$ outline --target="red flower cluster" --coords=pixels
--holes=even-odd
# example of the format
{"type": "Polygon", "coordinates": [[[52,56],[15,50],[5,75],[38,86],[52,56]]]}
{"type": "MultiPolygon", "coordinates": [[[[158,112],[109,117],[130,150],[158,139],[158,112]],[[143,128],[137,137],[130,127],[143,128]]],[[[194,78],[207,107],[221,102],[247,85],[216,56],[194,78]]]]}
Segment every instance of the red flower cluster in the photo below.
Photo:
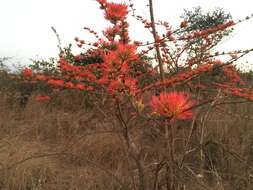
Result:
{"type": "Polygon", "coordinates": [[[115,27],[108,27],[104,33],[105,37],[110,41],[114,41],[113,40],[117,34],[118,35],[120,33],[120,29],[118,25],[113,26],[115,27]]]}
{"type": "Polygon", "coordinates": [[[137,90],[137,80],[136,80],[132,78],[128,78],[123,80],[118,79],[120,80],[115,80],[111,81],[109,85],[108,86],[108,90],[111,94],[124,93],[128,93],[133,96],[136,94],[137,90]]]}
{"type": "Polygon", "coordinates": [[[198,74],[206,73],[212,70],[213,68],[212,64],[205,63],[207,64],[198,65],[198,67],[192,70],[181,72],[174,76],[172,76],[163,80],[161,80],[152,84],[148,85],[145,87],[139,90],[138,91],[137,93],[139,94],[145,91],[149,90],[153,88],[157,88],[167,86],[177,85],[178,84],[183,83],[192,79],[196,76],[200,75],[198,74]]]}
{"type": "Polygon", "coordinates": [[[213,33],[215,33],[219,31],[225,30],[225,29],[234,25],[235,24],[233,20],[231,20],[226,23],[220,24],[214,27],[198,31],[195,31],[191,33],[186,35],[187,36],[182,37],[183,40],[187,40],[196,38],[197,37],[203,37],[213,33]]]}
{"type": "Polygon", "coordinates": [[[120,20],[121,20],[121,21],[125,19],[127,14],[128,14],[128,10],[127,10],[128,8],[126,4],[112,3],[107,3],[106,5],[105,14],[105,18],[113,22],[114,23],[115,23],[120,20]]]}
{"type": "Polygon", "coordinates": [[[85,67],[72,65],[68,62],[65,59],[61,58],[58,63],[59,63],[59,66],[62,72],[64,72],[68,75],[72,76],[75,75],[73,76],[78,76],[78,80],[95,80],[96,78],[96,77],[89,69],[85,69],[85,67]]]}
{"type": "Polygon", "coordinates": [[[84,85],[79,83],[80,84],[76,84],[74,88],[78,89],[79,90],[85,90],[85,86],[84,85]]]}
{"type": "Polygon", "coordinates": [[[236,70],[235,66],[231,65],[229,65],[225,67],[224,66],[223,71],[224,75],[228,77],[232,83],[237,83],[242,85],[246,84],[245,83],[241,78],[237,71],[236,70]]]}
{"type": "Polygon", "coordinates": [[[151,106],[154,112],[161,115],[173,120],[182,120],[191,119],[193,115],[191,111],[189,109],[195,104],[190,100],[189,99],[189,95],[185,93],[181,92],[169,92],[171,93],[162,92],[159,97],[155,96],[152,97],[151,102],[151,106]]]}
{"type": "Polygon", "coordinates": [[[63,80],[55,79],[50,79],[50,81],[49,79],[47,83],[55,87],[63,87],[64,85],[64,81],[63,80]]]}
{"type": "Polygon", "coordinates": [[[71,72],[80,72],[80,70],[81,68],[77,66],[72,65],[63,58],[59,58],[61,59],[58,61],[59,66],[62,71],[71,72]]]}
{"type": "Polygon", "coordinates": [[[108,91],[113,94],[120,91],[128,89],[128,90],[132,95],[136,93],[137,87],[137,80],[133,79],[130,75],[131,68],[130,66],[131,62],[135,61],[138,57],[138,55],[136,52],[136,46],[129,44],[125,44],[118,42],[120,43],[115,43],[116,49],[114,50],[109,51],[108,53],[104,55],[104,62],[101,66],[102,70],[102,75],[97,81],[98,84],[101,84],[108,85],[108,91]]]}
{"type": "Polygon", "coordinates": [[[27,68],[24,68],[22,72],[22,75],[27,78],[32,77],[33,73],[31,69],[27,68]]]}
{"type": "Polygon", "coordinates": [[[48,78],[44,75],[42,75],[38,74],[37,76],[36,74],[36,80],[41,81],[46,81],[47,79],[48,78]]]}
{"type": "Polygon", "coordinates": [[[66,82],[65,84],[65,87],[70,89],[74,88],[74,84],[73,83],[69,81],[70,82],[66,82]]]}

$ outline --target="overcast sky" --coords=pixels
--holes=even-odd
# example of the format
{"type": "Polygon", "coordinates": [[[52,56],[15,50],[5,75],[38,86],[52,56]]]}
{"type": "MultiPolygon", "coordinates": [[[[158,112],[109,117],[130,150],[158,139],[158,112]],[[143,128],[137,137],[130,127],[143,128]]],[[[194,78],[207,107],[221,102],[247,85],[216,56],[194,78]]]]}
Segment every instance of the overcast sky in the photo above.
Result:
{"type": "MultiPolygon", "coordinates": [[[[81,29],[85,26],[90,27],[100,32],[108,24],[104,21],[102,12],[98,9],[99,5],[95,0],[0,0],[0,22],[1,26],[0,39],[0,57],[6,56],[10,56],[24,64],[29,64],[29,58],[43,58],[56,57],[58,52],[57,45],[57,40],[51,29],[51,25],[55,27],[61,38],[63,46],[74,42],[74,37],[77,36],[83,39],[89,39],[89,35],[81,29]]],[[[252,0],[242,0],[238,1],[224,0],[154,0],[154,7],[156,20],[165,20],[172,24],[175,28],[177,27],[184,9],[190,9],[193,7],[200,6],[205,10],[212,10],[216,7],[221,7],[227,12],[232,14],[235,21],[242,19],[253,13],[252,0]]],[[[236,27],[232,38],[222,44],[219,48],[223,50],[241,49],[253,47],[253,21],[251,20],[241,24],[236,27]]],[[[145,17],[149,17],[147,4],[148,0],[132,0],[137,9],[137,13],[145,17]]],[[[132,19],[131,21],[132,25],[131,30],[131,34],[135,39],[142,38],[144,41],[146,37],[141,30],[141,25],[136,24],[132,19]]],[[[119,3],[125,0],[118,0],[119,3]]],[[[248,58],[248,62],[253,62],[248,58]]]]}

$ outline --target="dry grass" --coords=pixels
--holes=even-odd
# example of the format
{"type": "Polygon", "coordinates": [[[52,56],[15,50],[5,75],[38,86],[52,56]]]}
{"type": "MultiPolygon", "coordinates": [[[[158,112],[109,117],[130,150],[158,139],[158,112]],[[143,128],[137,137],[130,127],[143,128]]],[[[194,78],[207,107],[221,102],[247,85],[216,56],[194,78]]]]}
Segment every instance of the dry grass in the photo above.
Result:
{"type": "MultiPolygon", "coordinates": [[[[34,101],[34,93],[29,99],[25,107],[19,105],[19,92],[15,90],[11,98],[7,92],[1,91],[0,108],[0,189],[21,190],[84,190],[121,189],[123,183],[131,189],[137,189],[137,173],[134,163],[129,158],[114,118],[106,118],[110,108],[105,106],[98,109],[91,109],[81,94],[74,94],[66,93],[57,98],[51,104],[42,104],[34,101]]],[[[228,105],[224,114],[219,110],[213,109],[205,123],[204,154],[205,152],[204,170],[201,171],[200,155],[198,149],[201,133],[201,117],[197,119],[197,123],[194,127],[192,137],[189,146],[194,150],[185,156],[185,164],[188,168],[183,168],[197,177],[193,179],[179,171],[180,179],[186,190],[205,189],[198,185],[196,181],[203,182],[214,189],[221,190],[239,189],[252,190],[252,183],[253,171],[251,167],[253,163],[253,122],[251,117],[253,105],[249,103],[237,105],[228,105]],[[231,112],[233,116],[226,114],[231,112]]],[[[164,150],[159,146],[165,141],[162,137],[163,129],[146,125],[141,121],[137,121],[130,130],[134,140],[146,153],[145,158],[147,175],[149,179],[148,183],[152,188],[156,166],[154,162],[159,158],[164,150]]],[[[179,123],[175,134],[177,159],[181,159],[183,154],[186,140],[189,134],[191,123],[179,123]]],[[[161,176],[158,180],[161,188],[165,181],[162,169],[161,176]]]]}
{"type": "MultiPolygon", "coordinates": [[[[127,171],[125,172],[127,162],[124,149],[122,149],[122,142],[117,132],[114,132],[107,121],[102,121],[98,122],[98,117],[82,108],[79,101],[76,105],[74,101],[69,104],[64,104],[64,108],[60,105],[52,106],[36,102],[32,95],[25,108],[19,107],[19,102],[7,102],[8,97],[2,96],[0,104],[0,127],[0,146],[1,150],[0,155],[1,174],[0,181],[0,189],[26,190],[49,189],[112,189],[118,187],[117,176],[128,176],[127,171]]],[[[65,102],[67,97],[61,97],[65,102]]],[[[80,98],[75,100],[83,101],[80,98]]]]}

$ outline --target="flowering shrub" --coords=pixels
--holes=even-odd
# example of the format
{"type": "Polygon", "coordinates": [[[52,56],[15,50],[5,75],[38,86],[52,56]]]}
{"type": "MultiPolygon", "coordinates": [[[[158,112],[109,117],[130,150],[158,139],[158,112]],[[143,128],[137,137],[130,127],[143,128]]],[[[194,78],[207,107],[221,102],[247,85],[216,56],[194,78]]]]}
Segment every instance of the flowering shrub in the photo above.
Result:
{"type": "MultiPolygon", "coordinates": [[[[88,28],[84,28],[98,39],[93,43],[87,43],[76,36],[75,40],[78,47],[89,46],[88,50],[80,54],[71,56],[61,53],[58,62],[58,72],[48,75],[44,73],[34,73],[29,69],[25,68],[22,74],[26,80],[43,82],[50,86],[56,92],[65,89],[84,91],[97,97],[97,101],[102,101],[105,96],[109,98],[111,103],[107,110],[113,110],[109,113],[116,117],[126,148],[127,156],[134,160],[138,173],[140,190],[146,189],[148,181],[145,174],[145,148],[138,146],[131,134],[131,120],[143,119],[150,125],[157,123],[164,128],[165,150],[163,157],[166,167],[173,168],[165,172],[171,172],[170,179],[173,189],[177,183],[174,176],[175,164],[179,162],[174,155],[174,144],[173,127],[178,120],[189,120],[196,117],[195,110],[200,107],[209,106],[214,106],[216,102],[231,96],[235,96],[252,100],[253,94],[251,90],[247,89],[247,85],[238,74],[234,63],[252,50],[237,51],[222,53],[209,51],[215,44],[220,31],[227,31],[236,24],[233,19],[209,28],[188,31],[183,29],[188,27],[187,19],[180,24],[180,30],[175,30],[166,22],[153,22],[138,16],[134,16],[154,35],[154,41],[146,43],[132,41],[129,36],[128,29],[129,25],[126,19],[129,11],[127,4],[115,3],[110,3],[105,0],[97,0],[104,13],[104,18],[109,21],[111,25],[103,31],[103,37],[99,37],[97,33],[88,28]],[[159,67],[159,70],[148,62],[149,52],[156,50],[159,67]],[[199,38],[203,39],[196,50],[195,54],[191,54],[191,45],[199,38]],[[155,30],[156,25],[164,26],[166,32],[160,35],[155,30]],[[220,56],[230,56],[226,61],[221,61],[220,56]],[[205,76],[209,80],[202,80],[205,76]]],[[[37,96],[38,101],[50,101],[50,96],[37,96]]]]}

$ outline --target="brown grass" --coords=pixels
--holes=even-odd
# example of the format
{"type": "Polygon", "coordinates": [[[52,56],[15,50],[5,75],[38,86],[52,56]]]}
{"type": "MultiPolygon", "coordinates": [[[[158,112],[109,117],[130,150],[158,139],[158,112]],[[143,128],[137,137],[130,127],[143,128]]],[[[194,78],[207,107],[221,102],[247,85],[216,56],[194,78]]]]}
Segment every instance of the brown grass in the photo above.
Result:
{"type": "MultiPolygon", "coordinates": [[[[43,189],[54,190],[65,190],[122,189],[122,184],[130,189],[137,189],[138,182],[135,164],[129,158],[115,118],[105,117],[111,110],[105,105],[94,108],[88,106],[83,94],[64,93],[48,104],[37,103],[34,99],[35,91],[29,98],[27,103],[24,107],[20,106],[20,92],[12,90],[11,97],[8,91],[1,91],[0,110],[0,189],[21,190],[39,190],[43,189]]],[[[204,124],[205,130],[204,147],[205,159],[203,168],[201,168],[199,146],[201,131],[201,116],[197,118],[197,124],[193,126],[193,134],[189,144],[191,151],[184,157],[187,168],[183,169],[195,177],[188,176],[181,170],[177,174],[186,190],[206,189],[197,183],[207,184],[211,189],[224,190],[236,189],[249,190],[253,187],[252,183],[253,173],[251,165],[253,164],[253,132],[252,103],[245,103],[236,105],[226,105],[224,113],[217,109],[212,110],[204,124]]],[[[131,133],[137,145],[145,150],[146,173],[149,179],[148,183],[151,190],[154,182],[155,171],[157,166],[155,162],[164,151],[161,146],[165,141],[162,137],[163,129],[155,126],[147,126],[141,121],[132,124],[131,133]]],[[[191,127],[191,123],[181,122],[176,129],[176,154],[178,159],[182,158],[186,141],[191,127]]],[[[162,170],[158,180],[161,190],[165,181],[163,173],[166,172],[162,170]]]]}

